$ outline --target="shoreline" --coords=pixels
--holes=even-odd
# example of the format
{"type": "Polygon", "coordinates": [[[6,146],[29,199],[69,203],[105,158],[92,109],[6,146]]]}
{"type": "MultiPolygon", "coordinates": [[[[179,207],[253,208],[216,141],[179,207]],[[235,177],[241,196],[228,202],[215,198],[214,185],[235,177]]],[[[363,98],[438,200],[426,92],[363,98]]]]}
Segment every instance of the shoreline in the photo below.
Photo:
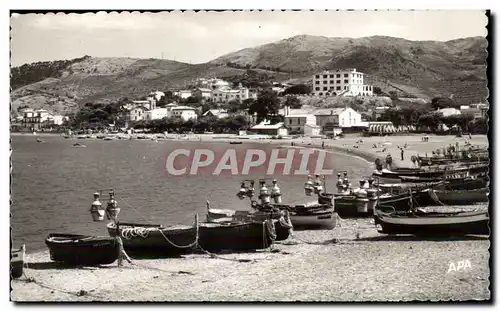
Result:
{"type": "MultiPolygon", "coordinates": [[[[379,234],[370,218],[339,220],[341,225],[332,230],[295,231],[292,237],[284,241],[275,243],[270,249],[255,252],[222,254],[214,258],[204,254],[187,255],[180,258],[133,260],[135,266],[125,262],[123,267],[117,267],[116,263],[102,267],[74,268],[63,268],[51,261],[47,249],[26,253],[26,275],[33,278],[34,282],[30,282],[23,278],[11,281],[11,301],[234,301],[346,301],[483,300],[490,299],[489,282],[489,239],[469,237],[457,240],[421,240],[417,238],[404,236],[394,237],[379,234]],[[472,268],[466,271],[447,273],[449,264],[464,259],[471,260],[472,268]],[[333,243],[333,239],[340,239],[339,243],[333,243]],[[250,262],[236,262],[243,259],[250,262]]],[[[245,140],[249,143],[268,143],[284,147],[300,147],[321,149],[324,140],[326,150],[364,159],[368,163],[373,163],[376,158],[384,158],[385,154],[399,151],[397,145],[406,142],[409,146],[409,158],[413,152],[425,152],[445,143],[456,142],[452,137],[431,138],[431,143],[419,142],[420,137],[397,136],[391,137],[352,137],[336,140],[308,139],[304,138],[289,140],[245,140]],[[370,146],[383,140],[387,143],[385,153],[370,146]],[[364,143],[355,143],[361,139],[364,143]]],[[[229,142],[235,138],[209,139],[201,142],[229,142]]],[[[406,161],[394,161],[398,164],[406,166],[406,161]]],[[[484,138],[477,138],[476,143],[484,143],[484,138]]],[[[180,141],[199,142],[195,140],[178,140],[180,141]]]]}

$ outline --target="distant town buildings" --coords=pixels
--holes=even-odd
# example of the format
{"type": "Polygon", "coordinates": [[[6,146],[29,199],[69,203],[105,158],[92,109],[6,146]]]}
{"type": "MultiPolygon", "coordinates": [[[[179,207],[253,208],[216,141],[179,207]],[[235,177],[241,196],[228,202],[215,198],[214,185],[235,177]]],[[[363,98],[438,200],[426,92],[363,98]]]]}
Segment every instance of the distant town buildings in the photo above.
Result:
{"type": "Polygon", "coordinates": [[[179,118],[185,121],[192,120],[196,120],[197,116],[196,109],[192,107],[184,106],[178,106],[176,107],[172,107],[171,110],[171,117],[178,118],[179,118]]]}
{"type": "Polygon", "coordinates": [[[38,130],[43,127],[46,127],[54,125],[62,125],[66,119],[68,121],[68,117],[51,113],[44,109],[40,109],[36,110],[29,108],[27,108],[20,111],[20,115],[16,119],[16,121],[20,122],[20,126],[21,128],[38,130]]]}
{"type": "Polygon", "coordinates": [[[264,121],[250,128],[250,131],[259,134],[275,136],[287,136],[288,134],[288,130],[284,124],[285,123],[281,122],[275,124],[271,124],[267,121],[264,121]]]}
{"type": "Polygon", "coordinates": [[[353,68],[349,69],[345,69],[333,71],[325,71],[314,75],[312,89],[314,95],[323,96],[373,96],[373,87],[370,85],[365,85],[363,78],[364,74],[356,71],[356,69],[353,68]]]}
{"type": "Polygon", "coordinates": [[[332,123],[336,126],[343,128],[354,127],[361,127],[366,125],[362,121],[361,114],[351,108],[336,108],[330,109],[324,108],[316,111],[315,114],[318,126],[323,127],[328,123],[332,123]]]}

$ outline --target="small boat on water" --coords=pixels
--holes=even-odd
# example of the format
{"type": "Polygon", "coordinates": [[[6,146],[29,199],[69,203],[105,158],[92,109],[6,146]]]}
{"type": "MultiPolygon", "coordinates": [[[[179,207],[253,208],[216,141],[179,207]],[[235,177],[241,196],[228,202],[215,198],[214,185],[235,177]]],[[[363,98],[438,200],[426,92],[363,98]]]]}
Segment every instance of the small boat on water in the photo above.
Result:
{"type": "Polygon", "coordinates": [[[489,188],[480,188],[482,189],[464,190],[433,190],[433,191],[440,202],[450,205],[467,205],[476,203],[481,202],[488,202],[489,188]]]}
{"type": "Polygon", "coordinates": [[[109,141],[110,140],[115,140],[116,139],[115,136],[106,136],[102,139],[109,141]]]}
{"type": "Polygon", "coordinates": [[[59,234],[51,234],[46,238],[45,243],[50,251],[50,258],[54,261],[72,265],[79,265],[90,266],[106,264],[110,264],[117,260],[119,249],[116,239],[112,237],[100,237],[80,235],[70,234],[59,234]]]}
{"type": "Polygon", "coordinates": [[[45,141],[39,138],[36,139],[37,143],[45,143],[45,141]]]}
{"type": "Polygon", "coordinates": [[[83,144],[79,143],[74,143],[72,146],[76,148],[86,148],[87,146],[83,144]]]}
{"type": "Polygon", "coordinates": [[[24,244],[18,249],[11,249],[10,270],[10,274],[12,278],[20,278],[23,274],[24,263],[25,255],[25,246],[24,244]]]}
{"type": "Polygon", "coordinates": [[[381,226],[379,233],[392,234],[434,235],[443,234],[464,235],[471,234],[485,235],[489,235],[489,215],[487,211],[441,213],[443,212],[423,212],[418,210],[406,211],[395,211],[389,207],[384,207],[384,209],[375,208],[374,215],[375,224],[381,226]]]}
{"type": "Polygon", "coordinates": [[[79,139],[87,139],[88,137],[88,135],[84,134],[80,134],[79,136],[78,134],[76,138],[79,139]]]}

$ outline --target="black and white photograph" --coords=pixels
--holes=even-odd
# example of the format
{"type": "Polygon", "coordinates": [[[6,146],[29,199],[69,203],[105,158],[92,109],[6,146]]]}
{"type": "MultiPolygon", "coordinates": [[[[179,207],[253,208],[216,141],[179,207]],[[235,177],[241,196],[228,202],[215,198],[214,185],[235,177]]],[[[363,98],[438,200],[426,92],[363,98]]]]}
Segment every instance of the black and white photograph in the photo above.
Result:
{"type": "Polygon", "coordinates": [[[9,137],[10,141],[10,302],[39,302],[492,302],[491,193],[492,168],[489,132],[492,128],[488,66],[492,56],[492,37],[488,30],[492,12],[486,8],[471,10],[205,10],[137,11],[10,11],[9,137]]]}

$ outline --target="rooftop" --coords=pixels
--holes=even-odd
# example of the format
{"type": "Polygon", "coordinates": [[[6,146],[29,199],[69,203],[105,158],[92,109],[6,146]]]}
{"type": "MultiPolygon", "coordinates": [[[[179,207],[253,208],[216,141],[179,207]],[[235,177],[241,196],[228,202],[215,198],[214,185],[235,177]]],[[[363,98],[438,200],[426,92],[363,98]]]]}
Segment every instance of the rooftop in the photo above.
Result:
{"type": "Polygon", "coordinates": [[[271,124],[262,122],[262,123],[256,125],[251,128],[253,130],[259,130],[274,129],[278,129],[284,127],[284,123],[282,122],[277,123],[275,124],[271,124]]]}

